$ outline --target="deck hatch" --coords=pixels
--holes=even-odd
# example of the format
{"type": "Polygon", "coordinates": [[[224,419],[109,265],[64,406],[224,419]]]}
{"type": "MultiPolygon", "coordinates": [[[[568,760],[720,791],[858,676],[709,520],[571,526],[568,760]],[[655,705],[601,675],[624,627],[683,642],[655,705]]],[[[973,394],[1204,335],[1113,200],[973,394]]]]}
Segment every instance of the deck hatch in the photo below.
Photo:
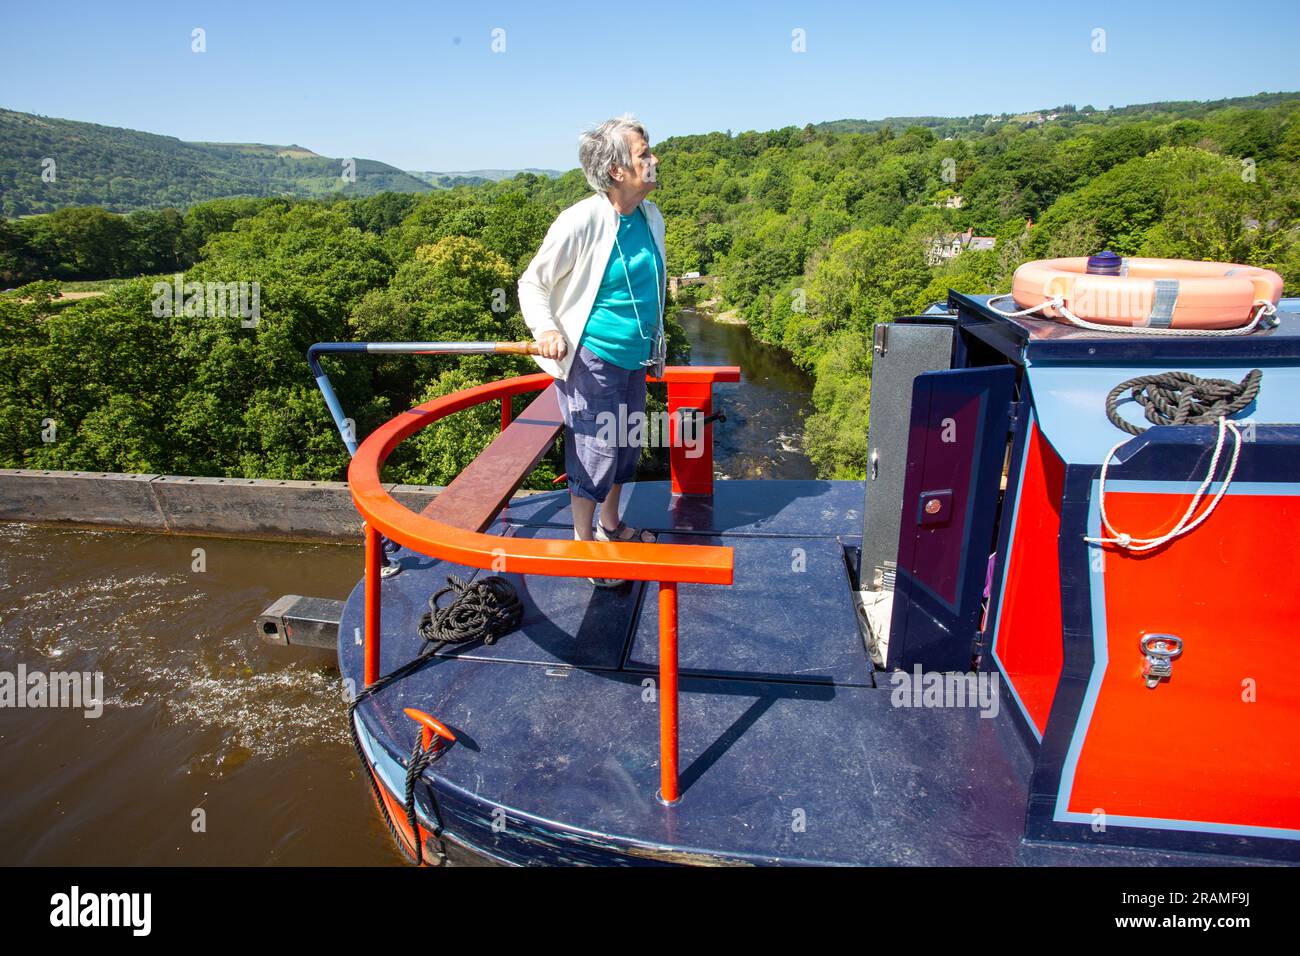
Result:
{"type": "MultiPolygon", "coordinates": [[[[872,687],[871,669],[856,622],[842,546],[837,539],[788,537],[665,535],[660,539],[680,543],[724,544],[735,548],[735,579],[730,589],[682,584],[679,593],[682,634],[679,649],[679,668],[683,675],[872,687]]],[[[657,622],[653,607],[646,607],[639,618],[625,670],[654,673],[658,668],[657,622]]]]}

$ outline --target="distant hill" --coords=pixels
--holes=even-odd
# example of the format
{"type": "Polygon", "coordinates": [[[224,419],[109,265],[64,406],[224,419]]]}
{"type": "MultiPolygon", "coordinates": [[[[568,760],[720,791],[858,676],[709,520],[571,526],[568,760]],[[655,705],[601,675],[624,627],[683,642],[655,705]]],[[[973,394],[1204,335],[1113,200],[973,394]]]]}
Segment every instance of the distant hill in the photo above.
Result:
{"type": "Polygon", "coordinates": [[[1074,124],[1107,117],[1148,118],[1175,116],[1185,119],[1195,119],[1224,108],[1265,108],[1300,98],[1300,92],[1266,92],[1247,97],[1226,98],[1214,101],[1165,101],[1099,109],[1089,105],[1077,108],[1073,105],[1064,105],[1016,114],[977,114],[965,117],[914,116],[908,117],[888,117],[876,120],[845,119],[813,124],[815,130],[842,133],[874,133],[889,126],[897,133],[914,126],[929,128],[938,136],[945,137],[986,131],[999,124],[1040,125],[1053,123],[1074,124]]]}
{"type": "Polygon", "coordinates": [[[525,169],[486,169],[444,172],[430,171],[407,171],[413,176],[438,188],[451,188],[462,185],[477,185],[513,178],[522,172],[554,179],[562,175],[562,171],[536,168],[525,169]]]}
{"type": "Polygon", "coordinates": [[[422,194],[435,188],[429,183],[392,166],[370,159],[354,158],[354,181],[344,178],[345,159],[326,157],[297,145],[189,142],[168,136],[0,109],[0,213],[9,218],[47,212],[72,205],[97,205],[116,212],[168,206],[182,207],[210,199],[234,196],[273,196],[318,197],[337,192],[347,196],[365,196],[387,191],[422,194]]]}

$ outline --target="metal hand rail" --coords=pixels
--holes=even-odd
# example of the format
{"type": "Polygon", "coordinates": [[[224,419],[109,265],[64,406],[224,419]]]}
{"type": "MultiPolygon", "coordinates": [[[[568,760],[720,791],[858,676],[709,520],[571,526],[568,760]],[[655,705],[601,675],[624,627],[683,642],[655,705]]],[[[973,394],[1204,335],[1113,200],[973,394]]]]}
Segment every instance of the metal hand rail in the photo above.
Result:
{"type": "MultiPolygon", "coordinates": [[[[319,356],[326,354],[538,354],[537,342],[524,341],[520,342],[337,342],[312,344],[307,351],[308,364],[342,439],[351,455],[355,455],[358,446],[353,431],[347,427],[347,419],[329,380],[320,363],[319,356]]],[[[508,405],[503,410],[503,429],[508,423],[508,405]]]]}

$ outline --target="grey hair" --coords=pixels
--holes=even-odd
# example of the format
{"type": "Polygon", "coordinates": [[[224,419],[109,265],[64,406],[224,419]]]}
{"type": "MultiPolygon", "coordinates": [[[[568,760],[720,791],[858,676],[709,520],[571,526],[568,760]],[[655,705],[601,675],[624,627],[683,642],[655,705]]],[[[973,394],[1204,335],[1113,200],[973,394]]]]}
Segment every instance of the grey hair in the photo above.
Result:
{"type": "Polygon", "coordinates": [[[640,122],[630,113],[607,120],[599,125],[582,133],[580,138],[579,157],[584,174],[591,187],[599,193],[607,193],[616,183],[610,175],[610,167],[616,164],[630,168],[632,160],[626,136],[628,132],[637,132],[649,142],[649,138],[640,122]]]}

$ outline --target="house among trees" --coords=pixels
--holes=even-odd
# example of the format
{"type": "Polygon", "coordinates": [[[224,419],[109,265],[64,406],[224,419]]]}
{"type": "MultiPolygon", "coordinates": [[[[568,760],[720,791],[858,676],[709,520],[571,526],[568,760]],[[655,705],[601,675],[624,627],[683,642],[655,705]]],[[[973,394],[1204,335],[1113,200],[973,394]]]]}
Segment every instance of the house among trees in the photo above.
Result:
{"type": "Polygon", "coordinates": [[[927,260],[930,265],[937,265],[955,258],[967,249],[981,251],[993,250],[996,243],[995,237],[973,235],[973,227],[961,233],[945,234],[941,239],[935,238],[927,255],[927,260]]]}

